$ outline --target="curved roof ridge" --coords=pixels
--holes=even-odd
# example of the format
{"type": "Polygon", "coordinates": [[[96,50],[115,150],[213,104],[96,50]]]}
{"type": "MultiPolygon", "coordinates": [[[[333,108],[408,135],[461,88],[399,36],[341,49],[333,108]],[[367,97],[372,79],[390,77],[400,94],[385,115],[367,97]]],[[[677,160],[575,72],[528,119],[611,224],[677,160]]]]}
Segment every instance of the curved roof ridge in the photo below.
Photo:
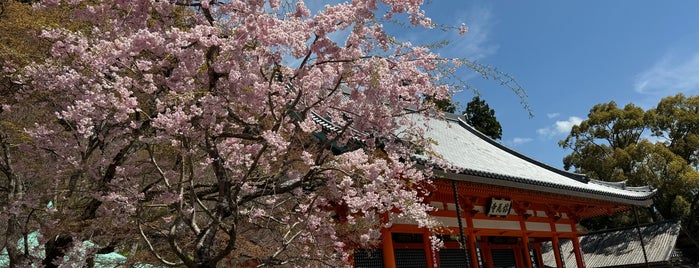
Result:
{"type": "Polygon", "coordinates": [[[626,188],[626,180],[620,181],[619,182],[605,181],[595,179],[591,179],[590,182],[598,184],[607,186],[620,188],[622,189],[626,188]]]}
{"type": "Polygon", "coordinates": [[[657,190],[653,188],[654,187],[647,185],[649,186],[638,186],[628,187],[628,185],[625,189],[630,191],[643,192],[653,192],[657,190]]]}
{"type": "Polygon", "coordinates": [[[540,167],[559,174],[581,182],[587,183],[591,179],[583,174],[576,173],[563,170],[544,163],[534,159],[508,147],[501,143],[493,139],[482,133],[469,124],[463,119],[459,116],[457,119],[460,125],[475,135],[494,146],[495,146],[517,157],[536,165],[540,167]]]}
{"type": "Polygon", "coordinates": [[[605,181],[594,179],[590,179],[590,182],[593,183],[610,187],[613,187],[630,191],[643,192],[650,192],[654,190],[651,186],[628,186],[627,182],[629,181],[625,180],[617,182],[613,182],[605,181]]]}

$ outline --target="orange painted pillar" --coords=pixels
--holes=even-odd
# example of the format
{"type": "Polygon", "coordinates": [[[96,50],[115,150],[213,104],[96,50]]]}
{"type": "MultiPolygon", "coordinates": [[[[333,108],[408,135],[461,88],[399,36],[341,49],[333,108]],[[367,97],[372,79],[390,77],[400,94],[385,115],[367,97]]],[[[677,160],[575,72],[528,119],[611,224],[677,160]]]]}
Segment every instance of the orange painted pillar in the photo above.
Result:
{"type": "Polygon", "coordinates": [[[483,242],[479,243],[479,248],[481,249],[481,253],[483,265],[486,268],[494,268],[494,266],[492,258],[492,253],[489,242],[483,242]]]}
{"type": "Polygon", "coordinates": [[[436,264],[437,260],[436,256],[435,256],[430,237],[431,235],[428,229],[423,234],[423,244],[425,252],[425,256],[427,261],[427,268],[434,268],[436,264]]]}
{"type": "Polygon", "coordinates": [[[527,233],[526,224],[523,220],[520,220],[520,227],[522,231],[524,231],[522,238],[523,247],[523,252],[525,259],[525,264],[527,268],[532,268],[531,256],[530,255],[529,238],[527,233]]]}
{"type": "Polygon", "coordinates": [[[387,268],[396,268],[396,265],[394,249],[391,232],[389,228],[382,228],[382,248],[384,267],[387,268]]]}
{"type": "Polygon", "coordinates": [[[531,260],[529,244],[529,238],[526,232],[522,238],[523,248],[523,252],[525,261],[524,263],[527,268],[532,268],[532,264],[531,260]]]}
{"type": "Polygon", "coordinates": [[[559,236],[557,232],[556,226],[554,221],[551,221],[551,219],[549,219],[550,229],[551,227],[551,232],[553,233],[552,238],[552,245],[554,252],[555,261],[558,268],[562,268],[563,267],[562,260],[562,256],[560,250],[559,236]]]}
{"type": "Polygon", "coordinates": [[[575,256],[576,257],[577,267],[580,268],[585,268],[585,266],[580,245],[579,238],[577,235],[573,238],[572,238],[575,256]]]}
{"type": "Polygon", "coordinates": [[[559,238],[557,234],[554,234],[553,238],[552,239],[552,246],[554,251],[554,255],[557,267],[560,268],[564,267],[563,266],[561,256],[562,256],[560,251],[559,242],[559,238]]]}
{"type": "Polygon", "coordinates": [[[541,244],[542,243],[538,242],[533,245],[535,251],[535,255],[537,259],[537,266],[543,266],[543,257],[541,253],[541,244]]]}

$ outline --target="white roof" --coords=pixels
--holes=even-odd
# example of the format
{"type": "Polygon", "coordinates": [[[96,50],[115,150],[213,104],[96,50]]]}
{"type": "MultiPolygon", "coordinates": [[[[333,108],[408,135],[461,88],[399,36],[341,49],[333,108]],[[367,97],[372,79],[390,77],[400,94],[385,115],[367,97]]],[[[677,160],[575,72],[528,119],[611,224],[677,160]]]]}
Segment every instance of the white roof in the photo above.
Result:
{"type": "Polygon", "coordinates": [[[651,198],[656,192],[648,187],[627,187],[624,182],[616,183],[604,182],[590,179],[583,175],[572,173],[552,167],[530,158],[509,148],[479,132],[465,122],[463,117],[448,114],[445,119],[431,119],[425,122],[424,117],[417,115],[411,115],[413,120],[426,124],[427,128],[425,136],[436,142],[433,148],[434,152],[459,172],[437,172],[449,179],[461,180],[526,189],[552,192],[574,196],[612,201],[627,204],[650,206],[652,202],[651,198]]]}

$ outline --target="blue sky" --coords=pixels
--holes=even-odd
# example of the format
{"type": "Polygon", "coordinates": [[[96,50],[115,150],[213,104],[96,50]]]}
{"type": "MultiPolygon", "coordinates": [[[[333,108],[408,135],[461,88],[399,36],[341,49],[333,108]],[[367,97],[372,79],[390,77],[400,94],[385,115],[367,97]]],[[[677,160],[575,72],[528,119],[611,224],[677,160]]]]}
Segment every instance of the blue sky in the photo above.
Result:
{"type": "MultiPolygon", "coordinates": [[[[633,103],[646,109],[654,107],[661,98],[681,92],[692,95],[699,93],[699,1],[637,1],[625,0],[603,1],[450,1],[433,0],[427,4],[427,14],[437,23],[453,25],[464,23],[469,27],[469,33],[463,36],[450,32],[434,31],[427,36],[421,32],[406,31],[398,33],[399,37],[419,43],[428,40],[449,40],[451,45],[439,51],[444,57],[463,57],[493,66],[512,75],[525,88],[534,117],[530,118],[516,95],[497,84],[470,77],[469,82],[480,89],[481,97],[489,103],[503,127],[502,143],[543,162],[561,168],[563,157],[569,153],[558,146],[558,141],[566,137],[572,125],[584,120],[592,105],[613,101],[622,106],[628,103],[633,103]]],[[[461,92],[456,98],[463,106],[475,95],[471,92],[461,92]]]]}

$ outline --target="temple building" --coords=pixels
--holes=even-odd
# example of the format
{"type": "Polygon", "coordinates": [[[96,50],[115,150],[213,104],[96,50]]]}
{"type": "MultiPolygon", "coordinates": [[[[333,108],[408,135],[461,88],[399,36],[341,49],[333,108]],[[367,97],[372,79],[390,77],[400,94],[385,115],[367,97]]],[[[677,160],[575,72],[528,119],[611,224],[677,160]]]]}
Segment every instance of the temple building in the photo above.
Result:
{"type": "Polygon", "coordinates": [[[585,267],[576,224],[583,219],[604,215],[609,215],[638,206],[645,207],[650,206],[655,191],[647,187],[630,187],[621,182],[617,183],[603,182],[552,167],[521,154],[487,137],[467,124],[463,117],[448,114],[444,119],[421,120],[416,114],[415,120],[424,122],[427,126],[426,137],[434,141],[434,152],[442,157],[457,172],[451,172],[440,169],[435,170],[434,187],[427,201],[438,210],[431,213],[443,226],[435,231],[445,244],[438,252],[432,249],[430,237],[433,233],[410,222],[394,221],[390,228],[384,228],[380,245],[376,248],[354,250],[354,263],[355,267],[514,267],[545,267],[542,246],[547,244],[554,267],[585,267]],[[574,262],[566,264],[564,256],[573,255],[574,262]],[[561,245],[570,245],[570,252],[561,252],[561,245]]]}

